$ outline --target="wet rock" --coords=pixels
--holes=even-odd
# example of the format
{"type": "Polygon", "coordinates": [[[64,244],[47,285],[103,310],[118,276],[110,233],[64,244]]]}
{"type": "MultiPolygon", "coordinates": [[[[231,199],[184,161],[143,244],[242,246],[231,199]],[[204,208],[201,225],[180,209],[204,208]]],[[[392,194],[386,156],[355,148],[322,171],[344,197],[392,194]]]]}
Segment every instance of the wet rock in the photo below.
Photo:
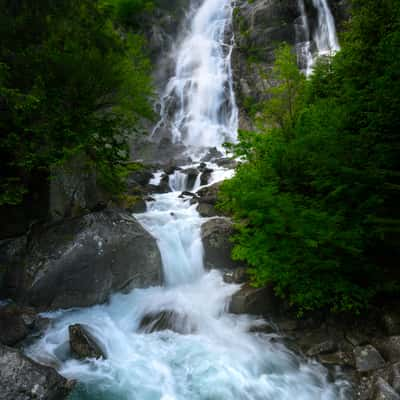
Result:
{"type": "Polygon", "coordinates": [[[183,191],[179,196],[179,198],[191,197],[192,199],[196,199],[197,197],[197,195],[196,194],[189,191],[183,191]]]}
{"type": "Polygon", "coordinates": [[[218,213],[215,207],[215,206],[212,205],[207,203],[199,203],[197,207],[197,210],[201,217],[207,218],[211,217],[215,217],[218,216],[218,213]]]}
{"type": "Polygon", "coordinates": [[[53,309],[90,306],[104,302],[112,293],[137,287],[145,287],[162,284],[162,267],[160,254],[155,239],[127,212],[114,209],[109,209],[65,221],[42,229],[33,235],[19,281],[19,297],[31,304],[42,309],[53,309]]]}
{"type": "Polygon", "coordinates": [[[373,343],[387,361],[394,362],[400,361],[400,336],[391,336],[380,339],[374,340],[373,343]]]}
{"type": "Polygon", "coordinates": [[[153,176],[153,174],[152,169],[147,167],[147,168],[143,166],[144,167],[140,169],[129,174],[127,179],[127,183],[128,187],[132,185],[146,186],[150,181],[153,176]]]}
{"type": "Polygon", "coordinates": [[[73,384],[58,374],[54,369],[40,365],[22,354],[20,351],[1,345],[0,346],[0,400],[60,400],[66,398],[69,393],[73,388],[73,384]]]}
{"type": "Polygon", "coordinates": [[[243,267],[239,267],[235,269],[234,270],[225,272],[223,277],[224,281],[224,282],[229,283],[240,284],[245,282],[248,280],[247,269],[243,267]]]}
{"type": "Polygon", "coordinates": [[[272,325],[267,322],[262,322],[262,323],[251,326],[249,330],[250,333],[256,333],[271,334],[276,332],[276,331],[272,325]]]}
{"type": "Polygon", "coordinates": [[[72,353],[80,359],[91,358],[106,358],[103,351],[97,343],[95,338],[89,333],[86,327],[80,324],[70,325],[68,329],[69,331],[69,338],[70,346],[72,353]]]}
{"type": "Polygon", "coordinates": [[[204,223],[201,228],[201,236],[204,248],[204,259],[206,267],[210,268],[229,269],[237,267],[237,263],[232,260],[231,256],[233,245],[230,239],[234,231],[233,224],[229,219],[220,217],[222,218],[214,218],[204,223]]]}
{"type": "Polygon", "coordinates": [[[209,149],[207,154],[203,157],[201,161],[205,162],[209,162],[221,157],[222,155],[222,153],[216,148],[214,147],[209,149]]]}
{"type": "Polygon", "coordinates": [[[186,315],[170,310],[159,311],[161,312],[149,313],[143,317],[139,326],[139,330],[146,333],[150,333],[158,331],[169,330],[173,331],[180,334],[190,334],[195,332],[196,328],[193,323],[191,323],[186,315]]]}
{"type": "Polygon", "coordinates": [[[400,395],[396,393],[394,389],[383,379],[382,378],[378,378],[375,384],[375,391],[374,395],[373,400],[400,400],[400,395]]]}
{"type": "Polygon", "coordinates": [[[200,185],[207,185],[211,177],[213,170],[209,168],[205,168],[202,172],[200,178],[200,185]]]}
{"type": "Polygon", "coordinates": [[[238,163],[235,159],[226,157],[227,158],[221,158],[216,160],[215,163],[219,166],[229,169],[235,169],[238,164],[238,163]]]}
{"type": "Polygon", "coordinates": [[[199,202],[201,203],[205,203],[209,204],[214,205],[217,203],[218,197],[218,192],[222,183],[223,182],[218,182],[214,184],[201,189],[197,192],[198,197],[199,195],[199,202]]]}
{"type": "Polygon", "coordinates": [[[328,340],[321,343],[317,344],[313,346],[308,350],[306,354],[310,357],[314,357],[318,355],[332,353],[337,352],[338,348],[337,344],[333,341],[332,340],[328,340]]]}
{"type": "Polygon", "coordinates": [[[380,353],[372,345],[368,345],[363,347],[355,347],[354,352],[355,360],[357,371],[362,372],[366,372],[375,370],[381,368],[386,364],[380,353]]]}
{"type": "Polygon", "coordinates": [[[194,187],[197,177],[199,174],[199,170],[196,168],[189,168],[181,171],[186,174],[188,178],[187,177],[187,182],[186,184],[189,191],[194,187]]]}
{"type": "Polygon", "coordinates": [[[277,309],[277,300],[274,294],[271,286],[260,288],[255,288],[245,284],[239,291],[232,296],[229,306],[229,312],[236,314],[270,315],[276,314],[277,309]]]}
{"type": "Polygon", "coordinates": [[[20,306],[15,304],[10,304],[0,309],[0,343],[10,346],[18,345],[21,341],[25,340],[30,335],[38,335],[46,329],[48,325],[48,319],[42,317],[37,314],[33,308],[20,306]]]}
{"type": "Polygon", "coordinates": [[[318,357],[318,361],[326,365],[336,365],[344,367],[354,367],[354,357],[352,353],[348,352],[338,351],[339,352],[324,354],[320,354],[318,357]]]}

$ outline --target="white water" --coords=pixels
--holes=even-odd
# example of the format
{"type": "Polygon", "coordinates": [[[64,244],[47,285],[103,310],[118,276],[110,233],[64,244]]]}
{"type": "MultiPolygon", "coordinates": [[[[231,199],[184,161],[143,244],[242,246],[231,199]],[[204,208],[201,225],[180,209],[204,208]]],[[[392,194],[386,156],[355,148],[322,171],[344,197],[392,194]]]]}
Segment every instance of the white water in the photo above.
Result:
{"type": "Polygon", "coordinates": [[[306,12],[304,0],[298,0],[298,5],[301,15],[300,26],[297,27],[297,51],[299,62],[306,75],[310,75],[313,69],[316,59],[321,56],[335,54],[340,48],[334,19],[327,0],[312,0],[313,4],[317,11],[317,26],[313,33],[311,33],[308,17],[306,12]]]}
{"type": "Polygon", "coordinates": [[[177,51],[175,74],[168,83],[162,99],[161,114],[165,116],[157,126],[153,134],[157,133],[158,129],[163,126],[168,126],[172,133],[174,143],[180,142],[191,148],[193,153],[197,149],[213,147],[220,149],[224,142],[235,140],[238,122],[238,113],[236,105],[232,81],[231,56],[233,45],[233,37],[231,43],[225,43],[226,28],[230,26],[233,10],[229,0],[205,0],[195,14],[190,24],[188,32],[177,51]]]}
{"type": "MultiPolygon", "coordinates": [[[[180,198],[180,191],[185,189],[185,178],[178,171],[170,179],[170,185],[176,190],[170,193],[155,195],[155,202],[149,202],[147,212],[136,217],[157,240],[163,261],[165,286],[134,290],[130,293],[113,295],[109,303],[85,309],[61,311],[49,314],[52,324],[41,339],[27,349],[27,353],[40,362],[57,366],[61,374],[81,383],[70,399],[77,400],[343,400],[348,386],[344,381],[329,382],[327,370],[317,363],[301,359],[282,345],[275,334],[249,333],[249,328],[261,322],[254,317],[233,315],[226,312],[230,298],[240,287],[224,283],[221,275],[218,271],[205,272],[203,262],[203,249],[200,233],[201,225],[204,221],[189,200],[180,198]],[[106,355],[106,359],[79,361],[71,357],[68,341],[68,326],[77,323],[85,324],[96,339],[106,355]],[[140,332],[140,323],[146,314],[172,310],[179,316],[174,325],[191,334],[181,334],[168,330],[150,333],[140,332]]],[[[217,24],[214,19],[219,20],[222,8],[227,13],[228,1],[206,0],[196,16],[193,25],[206,31],[217,24]],[[220,8],[214,9],[216,3],[220,8]]],[[[221,142],[230,128],[226,119],[223,130],[216,130],[210,119],[209,126],[204,126],[203,135],[216,134],[221,142]]],[[[207,166],[215,169],[209,184],[230,177],[233,172],[213,165],[207,166]]],[[[203,56],[212,58],[203,63],[218,62],[207,51],[203,56]]],[[[152,182],[156,184],[161,178],[163,172],[157,172],[152,182]]],[[[216,106],[219,102],[210,98],[210,102],[216,106]]],[[[206,143],[201,136],[200,145],[206,143]]],[[[201,79],[211,79],[207,74],[201,79]]],[[[197,74],[195,67],[191,73],[197,74]]],[[[212,95],[219,97],[218,91],[212,95]]]]}

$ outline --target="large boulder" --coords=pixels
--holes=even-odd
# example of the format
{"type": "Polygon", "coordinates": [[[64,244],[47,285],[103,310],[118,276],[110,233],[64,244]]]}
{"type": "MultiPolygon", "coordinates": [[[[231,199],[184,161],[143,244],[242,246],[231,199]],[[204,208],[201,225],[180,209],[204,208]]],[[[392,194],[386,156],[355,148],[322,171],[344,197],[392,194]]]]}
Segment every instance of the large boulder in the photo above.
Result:
{"type": "Polygon", "coordinates": [[[91,306],[103,302],[114,292],[162,284],[162,267],[160,254],[155,240],[129,213],[115,209],[108,209],[75,218],[32,232],[24,262],[19,267],[22,271],[19,276],[12,276],[12,270],[9,275],[17,281],[11,282],[6,279],[8,286],[15,287],[17,296],[31,305],[44,309],[52,309],[91,306]]]}
{"type": "Polygon", "coordinates": [[[363,347],[359,346],[354,349],[354,353],[356,366],[357,371],[363,373],[376,370],[383,367],[386,364],[380,353],[372,345],[368,345],[363,347]]]}
{"type": "Polygon", "coordinates": [[[90,333],[85,326],[80,324],[77,324],[69,326],[69,337],[70,347],[73,354],[80,359],[89,358],[106,358],[104,353],[94,337],[90,333]]]}
{"type": "Polygon", "coordinates": [[[234,231],[233,224],[230,219],[221,217],[217,218],[214,218],[207,221],[201,226],[201,236],[204,248],[204,259],[206,267],[210,268],[227,269],[237,268],[237,263],[233,261],[231,256],[233,245],[230,239],[234,231]]]}
{"type": "Polygon", "coordinates": [[[400,400],[400,396],[384,379],[380,378],[378,378],[375,387],[375,391],[373,399],[376,400],[400,400]]]}
{"type": "Polygon", "coordinates": [[[66,398],[74,385],[58,374],[54,369],[43,366],[31,360],[19,351],[2,345],[0,345],[0,400],[60,400],[66,398]]]}
{"type": "Polygon", "coordinates": [[[218,182],[214,184],[200,189],[196,193],[198,197],[195,201],[199,203],[197,209],[199,213],[202,217],[212,217],[216,216],[222,213],[218,213],[215,207],[217,203],[218,199],[218,193],[222,182],[218,182]]]}
{"type": "Polygon", "coordinates": [[[260,288],[255,288],[247,284],[232,296],[229,306],[229,312],[236,314],[248,314],[268,316],[274,315],[278,309],[278,302],[273,291],[272,285],[260,288]]]}
{"type": "Polygon", "coordinates": [[[400,336],[391,336],[389,337],[385,337],[381,339],[377,339],[373,341],[375,346],[380,352],[386,360],[392,362],[396,362],[400,361],[400,336]]]}

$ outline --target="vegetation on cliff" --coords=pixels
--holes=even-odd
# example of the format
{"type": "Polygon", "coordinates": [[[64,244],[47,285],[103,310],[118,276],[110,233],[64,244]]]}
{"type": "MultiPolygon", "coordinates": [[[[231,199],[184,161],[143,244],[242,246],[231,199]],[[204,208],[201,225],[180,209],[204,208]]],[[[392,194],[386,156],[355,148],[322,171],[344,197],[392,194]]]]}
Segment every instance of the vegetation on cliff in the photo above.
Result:
{"type": "Polygon", "coordinates": [[[150,117],[152,112],[149,101],[152,91],[150,76],[150,65],[145,55],[142,37],[136,34],[134,28],[126,29],[127,14],[138,13],[150,6],[148,2],[141,0],[79,0],[59,1],[39,0],[35,2],[0,0],[0,34],[2,38],[0,48],[0,156],[2,163],[0,174],[0,205],[20,203],[29,186],[32,176],[42,171],[48,172],[51,166],[64,161],[77,153],[86,153],[90,166],[95,167],[104,183],[114,189],[118,189],[124,162],[128,156],[126,137],[141,117],[150,117]]]}
{"type": "Polygon", "coordinates": [[[250,265],[253,282],[257,285],[273,282],[278,294],[285,297],[302,312],[320,308],[342,311],[359,312],[380,295],[398,294],[400,289],[397,263],[400,228],[399,198],[400,188],[400,59],[398,51],[400,44],[400,3],[396,1],[353,0],[353,15],[342,40],[342,50],[333,57],[321,59],[308,81],[297,70],[295,57],[288,46],[282,46],[276,53],[276,63],[270,79],[281,84],[269,90],[270,100],[262,105],[257,124],[257,132],[240,132],[240,144],[234,146],[234,152],[248,161],[238,167],[236,176],[223,185],[221,206],[234,215],[239,231],[235,238],[234,258],[245,261],[250,265]]]}

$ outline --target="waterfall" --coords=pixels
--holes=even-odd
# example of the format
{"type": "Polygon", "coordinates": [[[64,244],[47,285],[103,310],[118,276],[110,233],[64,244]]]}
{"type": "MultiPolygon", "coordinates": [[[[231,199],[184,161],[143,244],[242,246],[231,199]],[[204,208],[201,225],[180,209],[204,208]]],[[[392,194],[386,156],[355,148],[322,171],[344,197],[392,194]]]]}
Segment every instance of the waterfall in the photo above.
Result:
{"type": "Polygon", "coordinates": [[[307,76],[312,72],[313,66],[317,57],[332,54],[340,50],[334,18],[331,11],[327,0],[311,0],[317,12],[317,23],[313,33],[311,33],[310,26],[307,15],[304,0],[298,0],[298,7],[300,11],[300,24],[296,25],[297,47],[297,52],[300,66],[307,76]]]}
{"type": "MultiPolygon", "coordinates": [[[[181,171],[169,175],[172,192],[154,195],[153,201],[148,202],[146,213],[136,215],[137,219],[157,240],[162,258],[164,271],[165,286],[134,290],[127,294],[116,294],[105,304],[78,310],[67,310],[46,314],[51,323],[45,334],[25,351],[34,359],[57,366],[60,373],[66,377],[81,382],[69,400],[336,400],[346,399],[347,382],[339,379],[332,381],[331,374],[319,363],[304,360],[286,347],[277,334],[251,333],[251,328],[263,321],[258,318],[246,315],[234,315],[226,312],[231,296],[239,289],[239,285],[225,283],[221,272],[217,270],[206,271],[204,267],[201,228],[206,219],[200,217],[194,204],[180,195],[187,182],[181,171]],[[77,323],[85,324],[106,355],[106,359],[77,360],[71,356],[68,341],[68,326],[77,323]],[[147,316],[165,312],[173,316],[169,322],[169,329],[149,333],[144,332],[140,325],[147,316]]],[[[231,43],[224,45],[223,39],[232,11],[229,0],[205,0],[194,14],[192,26],[178,53],[177,76],[166,85],[168,96],[180,96],[180,107],[171,120],[176,128],[175,137],[193,147],[220,145],[225,139],[234,137],[237,117],[231,85],[229,57],[231,43]]],[[[231,176],[233,171],[208,162],[207,168],[213,169],[209,185],[231,176]]],[[[157,171],[151,183],[158,184],[163,177],[163,171],[157,171]]]]}
{"type": "Polygon", "coordinates": [[[193,149],[212,147],[220,148],[225,141],[235,141],[238,122],[238,115],[233,86],[231,66],[231,57],[233,45],[233,36],[227,44],[225,38],[227,30],[231,23],[233,8],[228,0],[205,0],[197,11],[191,21],[187,34],[177,50],[176,57],[175,75],[169,80],[162,98],[161,107],[161,120],[152,134],[156,135],[161,126],[171,131],[173,142],[182,143],[193,149]]]}

